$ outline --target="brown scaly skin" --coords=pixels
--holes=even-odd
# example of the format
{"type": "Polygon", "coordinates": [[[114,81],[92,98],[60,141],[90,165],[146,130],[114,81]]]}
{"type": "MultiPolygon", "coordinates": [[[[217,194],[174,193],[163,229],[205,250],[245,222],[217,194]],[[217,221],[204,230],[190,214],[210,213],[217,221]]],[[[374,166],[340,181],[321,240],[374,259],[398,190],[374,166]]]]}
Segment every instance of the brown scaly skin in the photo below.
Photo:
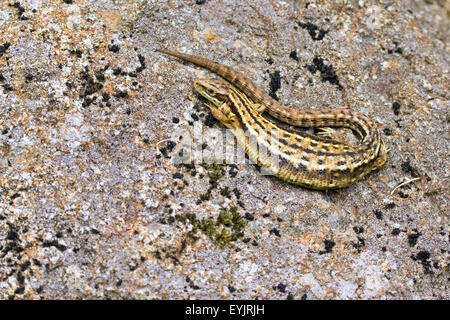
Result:
{"type": "Polygon", "coordinates": [[[285,181],[313,189],[331,189],[345,187],[362,178],[372,171],[382,167],[387,160],[387,150],[374,123],[363,114],[346,108],[313,110],[297,110],[281,105],[241,74],[228,67],[204,58],[160,49],[159,51],[191,62],[215,72],[232,83],[231,85],[224,81],[209,79],[195,80],[194,85],[196,90],[210,101],[208,105],[214,116],[232,130],[250,158],[266,169],[285,181]],[[260,115],[266,108],[269,114],[286,123],[303,127],[346,127],[355,131],[363,140],[356,146],[304,133],[292,133],[278,127],[260,115]],[[258,154],[252,141],[256,141],[258,146],[263,146],[269,149],[269,157],[258,154]],[[279,133],[277,141],[269,141],[274,130],[279,133]],[[275,155],[279,161],[273,161],[275,155]],[[250,140],[248,134],[252,135],[250,140]]]}

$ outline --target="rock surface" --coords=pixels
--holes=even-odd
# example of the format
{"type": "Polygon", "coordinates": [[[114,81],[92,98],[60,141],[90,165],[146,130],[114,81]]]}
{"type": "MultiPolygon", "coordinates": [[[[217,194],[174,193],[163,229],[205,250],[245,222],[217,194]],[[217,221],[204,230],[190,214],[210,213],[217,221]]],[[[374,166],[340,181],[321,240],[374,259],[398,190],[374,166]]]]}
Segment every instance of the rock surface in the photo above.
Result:
{"type": "Polygon", "coordinates": [[[449,67],[449,4],[445,1],[357,1],[278,1],[236,0],[212,1],[77,0],[15,1],[0,2],[0,299],[201,299],[449,299],[448,153],[449,67]],[[390,152],[388,163],[379,171],[346,189],[327,192],[309,191],[260,174],[254,165],[201,161],[199,155],[213,158],[223,126],[213,119],[191,86],[195,78],[215,76],[205,70],[153,51],[161,47],[204,56],[238,69],[285,104],[300,108],[340,107],[346,105],[377,119],[390,152]],[[198,160],[194,164],[179,163],[177,133],[202,137],[188,156],[198,160]],[[416,178],[411,182],[391,193],[395,185],[416,178]]]}

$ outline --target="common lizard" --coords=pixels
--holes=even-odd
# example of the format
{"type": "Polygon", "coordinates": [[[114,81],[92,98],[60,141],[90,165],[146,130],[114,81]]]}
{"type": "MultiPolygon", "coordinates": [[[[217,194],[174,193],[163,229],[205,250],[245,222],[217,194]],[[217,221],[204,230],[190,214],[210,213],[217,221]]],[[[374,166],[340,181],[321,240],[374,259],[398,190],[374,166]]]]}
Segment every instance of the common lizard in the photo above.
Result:
{"type": "Polygon", "coordinates": [[[367,116],[347,108],[311,110],[298,110],[280,104],[247,78],[231,68],[202,57],[184,54],[159,48],[158,51],[180,58],[206,68],[218,74],[231,83],[222,80],[206,79],[194,80],[194,88],[209,101],[208,105],[214,117],[231,129],[246,152],[252,160],[284,181],[310,188],[325,190],[345,187],[359,180],[372,171],[382,167],[387,160],[387,149],[376,126],[367,116]],[[363,139],[355,146],[342,142],[302,132],[295,133],[284,130],[260,115],[266,110],[274,117],[284,122],[301,127],[346,127],[355,131],[363,139]],[[257,150],[264,148],[269,152],[264,155],[257,150]],[[273,132],[277,132],[278,139],[273,139],[273,132]]]}

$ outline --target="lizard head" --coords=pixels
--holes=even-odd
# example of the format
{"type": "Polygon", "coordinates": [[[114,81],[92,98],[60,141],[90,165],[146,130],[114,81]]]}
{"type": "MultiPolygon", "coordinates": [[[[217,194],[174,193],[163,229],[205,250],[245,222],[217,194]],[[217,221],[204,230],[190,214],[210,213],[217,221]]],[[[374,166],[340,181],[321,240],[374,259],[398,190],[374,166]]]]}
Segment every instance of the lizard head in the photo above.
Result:
{"type": "Polygon", "coordinates": [[[231,91],[231,85],[226,81],[218,79],[198,79],[194,81],[194,89],[209,101],[206,104],[209,108],[214,117],[230,128],[235,119],[235,116],[231,110],[229,106],[229,95],[231,91]]]}
{"type": "Polygon", "coordinates": [[[225,102],[228,100],[228,96],[230,84],[224,80],[214,79],[198,79],[194,81],[194,87],[198,93],[199,93],[210,102],[216,106],[216,107],[220,107],[225,102]]]}

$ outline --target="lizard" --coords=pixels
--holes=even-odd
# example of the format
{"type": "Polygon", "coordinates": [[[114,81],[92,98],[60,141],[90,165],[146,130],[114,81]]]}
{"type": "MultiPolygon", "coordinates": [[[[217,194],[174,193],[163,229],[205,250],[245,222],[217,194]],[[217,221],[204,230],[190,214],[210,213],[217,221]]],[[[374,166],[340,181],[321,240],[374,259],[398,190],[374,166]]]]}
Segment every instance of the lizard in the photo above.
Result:
{"type": "Polygon", "coordinates": [[[194,81],[194,88],[209,101],[207,105],[215,118],[231,129],[246,152],[252,160],[285,181],[313,189],[325,190],[346,187],[384,165],[387,160],[388,151],[374,122],[368,117],[356,111],[346,108],[311,110],[298,110],[283,105],[271,97],[242,74],[229,67],[199,56],[189,55],[163,49],[156,50],[185,60],[213,71],[228,81],[209,79],[199,79],[194,81]],[[280,128],[260,115],[266,110],[273,117],[289,124],[304,127],[346,127],[355,131],[362,139],[357,146],[303,132],[293,133],[280,128]],[[255,141],[254,145],[267,148],[269,157],[258,155],[251,141],[255,141]],[[274,131],[279,132],[277,142],[269,141],[269,133],[274,131]],[[246,132],[253,136],[244,138],[246,132]],[[274,154],[278,160],[274,162],[274,154]]]}

